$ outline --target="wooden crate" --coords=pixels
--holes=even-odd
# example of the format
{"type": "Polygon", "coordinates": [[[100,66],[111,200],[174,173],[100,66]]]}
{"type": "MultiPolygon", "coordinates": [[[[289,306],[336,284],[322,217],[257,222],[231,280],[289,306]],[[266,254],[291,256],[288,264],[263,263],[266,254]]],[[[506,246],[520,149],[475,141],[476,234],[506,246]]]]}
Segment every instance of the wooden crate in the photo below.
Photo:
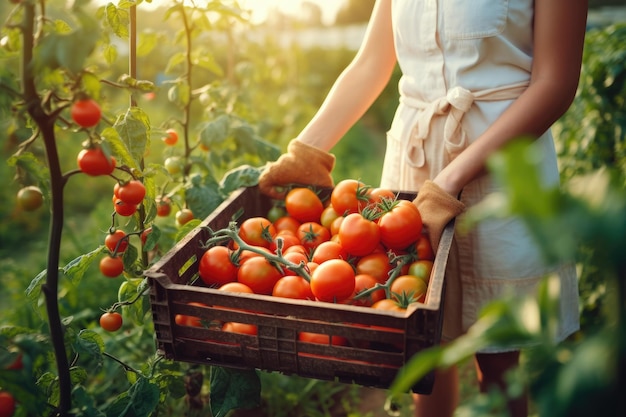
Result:
{"type": "MultiPolygon", "coordinates": [[[[266,214],[271,206],[271,201],[259,193],[256,187],[238,189],[207,218],[146,272],[150,287],[150,299],[158,352],[169,359],[194,363],[239,368],[251,368],[325,380],[332,380],[380,388],[388,388],[399,370],[413,355],[426,348],[439,344],[441,335],[445,269],[453,234],[453,223],[449,224],[444,231],[436,256],[425,303],[415,303],[404,312],[387,312],[364,307],[290,299],[251,294],[229,293],[206,287],[198,277],[198,263],[204,251],[201,246],[210,236],[206,226],[216,230],[226,227],[236,213],[243,211],[240,221],[246,218],[266,214]],[[194,327],[176,325],[175,318],[178,314],[198,316],[206,323],[233,321],[254,324],[259,327],[257,336],[223,332],[214,326],[194,327]],[[343,336],[349,340],[349,346],[322,345],[298,341],[298,332],[312,332],[343,336]],[[189,301],[203,303],[209,307],[189,305],[189,301]]],[[[416,384],[412,391],[419,393],[431,393],[434,375],[430,374],[416,384]]],[[[400,194],[408,199],[415,196],[410,194],[400,194]]]]}

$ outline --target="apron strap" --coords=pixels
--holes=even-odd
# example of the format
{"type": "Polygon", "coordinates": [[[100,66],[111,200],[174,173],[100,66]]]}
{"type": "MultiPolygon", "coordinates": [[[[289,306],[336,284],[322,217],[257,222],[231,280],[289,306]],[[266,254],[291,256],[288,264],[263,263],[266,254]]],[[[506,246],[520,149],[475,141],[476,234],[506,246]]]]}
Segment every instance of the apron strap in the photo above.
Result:
{"type": "Polygon", "coordinates": [[[400,99],[403,104],[421,110],[416,124],[411,131],[406,150],[407,162],[410,166],[417,168],[423,167],[426,162],[424,147],[424,141],[428,138],[433,120],[437,117],[442,116],[446,117],[444,124],[443,138],[446,147],[453,158],[467,146],[467,140],[466,135],[461,126],[462,118],[470,109],[475,101],[494,101],[515,99],[528,87],[528,81],[472,92],[459,86],[454,87],[448,91],[446,95],[429,103],[423,102],[412,97],[402,96],[400,99]]]}

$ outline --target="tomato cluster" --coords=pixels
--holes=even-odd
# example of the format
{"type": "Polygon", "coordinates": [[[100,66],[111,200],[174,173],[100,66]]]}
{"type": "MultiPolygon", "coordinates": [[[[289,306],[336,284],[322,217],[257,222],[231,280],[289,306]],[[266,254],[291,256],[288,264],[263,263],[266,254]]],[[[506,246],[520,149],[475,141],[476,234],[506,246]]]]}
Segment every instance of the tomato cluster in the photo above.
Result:
{"type": "MultiPolygon", "coordinates": [[[[323,199],[312,189],[301,187],[292,188],[281,203],[284,207],[284,214],[276,216],[276,207],[272,208],[272,215],[251,217],[237,223],[236,233],[205,250],[199,262],[199,276],[207,286],[221,289],[238,284],[235,291],[289,298],[400,310],[404,309],[411,303],[424,301],[435,254],[422,230],[421,214],[411,201],[400,199],[390,190],[369,187],[358,181],[350,179],[339,182],[327,198],[323,199]]],[[[181,319],[181,324],[190,322],[181,319]]]]}
{"type": "Polygon", "coordinates": [[[115,212],[119,215],[125,217],[133,215],[145,197],[146,191],[145,187],[141,181],[133,179],[124,183],[117,182],[114,187],[112,200],[114,205],[115,212]]]}

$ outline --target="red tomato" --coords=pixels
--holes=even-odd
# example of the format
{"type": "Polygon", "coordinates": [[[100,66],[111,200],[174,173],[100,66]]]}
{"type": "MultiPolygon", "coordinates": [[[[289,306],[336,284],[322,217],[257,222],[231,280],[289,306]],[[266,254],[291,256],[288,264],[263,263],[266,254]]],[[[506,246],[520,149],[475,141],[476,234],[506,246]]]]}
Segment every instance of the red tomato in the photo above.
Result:
{"type": "Polygon", "coordinates": [[[386,298],[386,294],[383,288],[374,291],[362,297],[357,297],[360,293],[373,288],[380,282],[375,277],[365,274],[357,274],[355,277],[355,287],[353,295],[348,303],[360,306],[371,306],[376,302],[385,298],[386,298]]]}
{"type": "Polygon", "coordinates": [[[125,232],[120,229],[118,229],[106,235],[104,243],[111,253],[120,254],[124,252],[128,246],[128,239],[125,232]]]}
{"type": "Polygon", "coordinates": [[[91,176],[110,175],[114,170],[116,166],[116,159],[112,156],[107,156],[99,146],[97,146],[92,148],[82,149],[77,156],[77,165],[82,172],[91,176]]]}
{"type": "Polygon", "coordinates": [[[310,284],[303,277],[296,275],[290,275],[281,278],[277,281],[273,289],[272,294],[274,296],[294,299],[311,300],[316,299],[311,290],[310,284]]]}
{"type": "Polygon", "coordinates": [[[222,327],[222,331],[242,334],[253,335],[257,335],[258,329],[256,325],[245,323],[230,322],[226,322],[222,327]]]}
{"type": "Polygon", "coordinates": [[[390,289],[392,298],[401,303],[401,305],[406,306],[413,302],[423,302],[425,298],[427,287],[426,283],[420,278],[410,275],[402,275],[395,278],[391,284],[390,289]]]}
{"type": "Polygon", "coordinates": [[[200,277],[205,284],[209,286],[220,286],[229,282],[233,282],[237,280],[238,267],[232,261],[232,253],[226,246],[213,246],[204,252],[199,263],[199,273],[200,277]]]}
{"type": "Polygon", "coordinates": [[[298,237],[294,234],[290,232],[284,232],[286,231],[276,234],[274,239],[271,243],[269,248],[272,252],[276,252],[278,248],[278,240],[281,239],[282,241],[282,250],[283,252],[290,247],[295,245],[299,245],[300,241],[298,237]]]}
{"type": "Polygon", "coordinates": [[[168,146],[172,146],[176,144],[178,140],[178,134],[176,130],[171,128],[166,130],[166,134],[162,138],[163,142],[168,146]]]}
{"type": "Polygon", "coordinates": [[[339,259],[331,259],[319,265],[312,273],[310,283],[312,292],[318,300],[328,302],[340,302],[350,297],[354,291],[355,283],[355,273],[353,268],[347,261],[339,259]]]}
{"type": "Polygon", "coordinates": [[[101,118],[101,108],[95,100],[89,98],[85,99],[81,99],[74,102],[70,110],[71,118],[80,126],[85,128],[96,126],[99,122],[101,118]]]}
{"type": "Polygon", "coordinates": [[[237,280],[251,288],[255,294],[261,294],[270,295],[276,283],[282,276],[279,270],[270,263],[265,257],[257,256],[246,260],[239,268],[237,276],[237,280]]]}
{"type": "Polygon", "coordinates": [[[383,284],[388,280],[390,271],[394,268],[390,261],[388,255],[383,252],[377,252],[370,254],[363,257],[358,260],[356,266],[356,274],[366,274],[375,277],[379,283],[383,284]]]}
{"type": "Polygon", "coordinates": [[[321,215],[324,209],[323,203],[317,194],[309,188],[300,187],[291,189],[287,194],[285,198],[285,207],[289,215],[302,223],[304,222],[319,221],[321,215]]]}
{"type": "Polygon", "coordinates": [[[319,244],[314,250],[311,257],[312,261],[320,264],[330,259],[341,259],[348,260],[348,253],[340,243],[332,241],[327,241],[319,244]]]}
{"type": "Polygon", "coordinates": [[[14,415],[16,407],[16,403],[15,399],[12,394],[7,391],[0,391],[0,417],[10,417],[14,415]]]}
{"type": "Polygon", "coordinates": [[[315,222],[306,222],[302,223],[298,229],[297,235],[300,240],[301,244],[306,248],[312,250],[316,248],[320,243],[330,240],[330,231],[324,227],[320,224],[315,222]]]}
{"type": "Polygon", "coordinates": [[[406,308],[401,307],[396,300],[392,299],[385,298],[376,302],[372,305],[372,308],[380,310],[391,311],[403,312],[406,311],[406,308]]]}
{"type": "Polygon", "coordinates": [[[298,332],[298,340],[302,342],[319,344],[341,346],[347,346],[348,342],[346,338],[341,336],[335,335],[331,336],[327,334],[323,334],[310,332],[298,332]]]}
{"type": "Polygon", "coordinates": [[[415,249],[418,260],[431,260],[431,261],[435,259],[435,254],[432,247],[429,239],[426,234],[422,233],[415,245],[415,249]]]}
{"type": "Polygon", "coordinates": [[[302,223],[292,217],[288,216],[282,216],[275,220],[273,223],[277,233],[279,233],[284,230],[288,230],[295,234],[296,234],[298,229],[301,224],[302,223]]]}
{"type": "Polygon", "coordinates": [[[230,282],[223,285],[218,289],[220,290],[230,292],[248,293],[252,294],[253,292],[251,288],[246,285],[239,282],[230,282]]]}
{"type": "Polygon", "coordinates": [[[122,274],[124,269],[124,265],[121,256],[112,257],[110,256],[106,256],[100,260],[99,268],[102,274],[107,277],[113,278],[117,277],[122,274]]]}
{"type": "Polygon", "coordinates": [[[398,200],[390,209],[382,214],[378,221],[381,235],[380,234],[381,241],[387,248],[396,249],[405,249],[414,242],[418,241],[422,233],[422,221],[421,216],[415,205],[411,202],[407,200],[398,200]]]}
{"type": "Polygon", "coordinates": [[[273,224],[265,217],[253,217],[245,220],[239,225],[239,237],[246,243],[253,246],[257,246],[269,248],[273,240],[277,233],[273,224]]]}
{"type": "Polygon", "coordinates": [[[370,203],[378,203],[386,199],[392,201],[396,199],[396,196],[393,191],[383,188],[371,188],[368,195],[370,203]]]}
{"type": "Polygon", "coordinates": [[[128,217],[128,216],[132,216],[137,210],[137,205],[133,204],[130,204],[126,203],[118,198],[116,198],[114,202],[114,206],[115,212],[121,216],[128,217]]]}
{"type": "MultiPolygon", "coordinates": [[[[199,327],[203,327],[202,319],[200,317],[187,315],[177,314],[175,317],[175,323],[182,326],[199,327]]],[[[208,307],[206,304],[197,302],[189,302],[186,304],[201,307],[208,307]]]]}
{"type": "Polygon", "coordinates": [[[105,330],[111,332],[117,331],[121,328],[123,323],[123,319],[121,315],[117,312],[106,312],[102,314],[99,320],[100,326],[105,330]]]}
{"type": "Polygon", "coordinates": [[[165,196],[156,199],[157,216],[162,217],[166,217],[170,215],[171,211],[171,201],[169,197],[165,196]]]}
{"type": "Polygon", "coordinates": [[[141,203],[145,197],[146,191],[145,187],[143,183],[137,180],[131,180],[126,183],[119,185],[116,191],[114,190],[115,195],[121,200],[127,204],[136,205],[141,203]]]}
{"type": "Polygon", "coordinates": [[[346,216],[340,226],[338,234],[341,244],[348,253],[357,256],[364,256],[372,252],[379,245],[381,237],[381,232],[377,223],[366,218],[359,213],[353,213],[346,216]]]}
{"type": "MultiPolygon", "coordinates": [[[[283,258],[290,263],[295,265],[299,265],[301,264],[306,265],[309,260],[308,256],[299,251],[293,251],[287,253],[283,255],[283,258]]],[[[286,266],[282,266],[283,270],[283,275],[297,275],[297,273],[291,269],[286,266]]]]}
{"type": "Polygon", "coordinates": [[[368,196],[368,187],[362,182],[352,179],[344,179],[336,184],[331,193],[330,201],[333,208],[340,215],[344,215],[358,212],[369,203],[368,196]]]}

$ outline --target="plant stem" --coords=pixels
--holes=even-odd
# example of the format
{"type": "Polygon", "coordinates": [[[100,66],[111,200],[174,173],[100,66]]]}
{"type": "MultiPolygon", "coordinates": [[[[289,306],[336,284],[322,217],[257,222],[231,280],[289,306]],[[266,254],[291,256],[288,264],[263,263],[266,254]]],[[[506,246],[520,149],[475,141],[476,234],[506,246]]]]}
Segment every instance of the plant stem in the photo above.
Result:
{"type": "Polygon", "coordinates": [[[35,6],[30,3],[24,3],[23,50],[22,75],[24,94],[27,105],[27,110],[39,128],[43,137],[50,174],[51,202],[51,220],[49,232],[46,281],[42,287],[45,299],[51,338],[55,354],[59,381],[59,403],[57,411],[57,416],[67,416],[71,406],[71,384],[69,364],[64,343],[64,331],[60,316],[58,301],[59,264],[61,240],[64,214],[63,205],[63,190],[66,180],[62,174],[56,144],[54,129],[55,119],[47,115],[43,109],[35,85],[34,75],[31,71],[32,53],[34,46],[34,36],[35,6]]]}

